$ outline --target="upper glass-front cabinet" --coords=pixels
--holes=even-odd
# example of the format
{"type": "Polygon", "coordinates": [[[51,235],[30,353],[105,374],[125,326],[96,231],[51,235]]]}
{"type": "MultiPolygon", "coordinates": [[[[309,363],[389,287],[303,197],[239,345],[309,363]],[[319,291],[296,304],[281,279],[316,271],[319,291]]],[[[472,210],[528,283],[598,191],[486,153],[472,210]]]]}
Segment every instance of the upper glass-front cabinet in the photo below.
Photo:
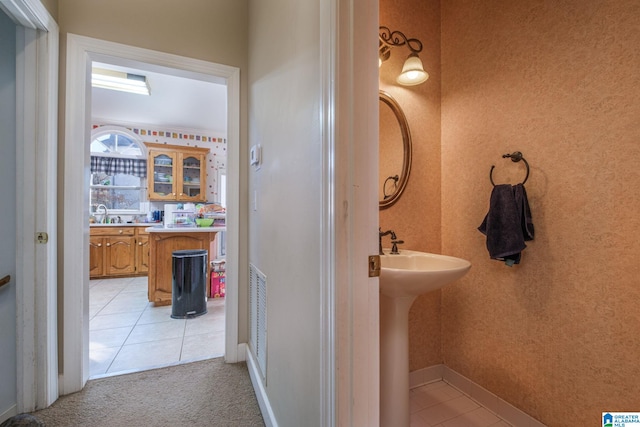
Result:
{"type": "Polygon", "coordinates": [[[182,187],[181,192],[179,195],[185,199],[182,200],[198,200],[202,199],[201,194],[204,194],[202,183],[206,180],[204,155],[200,154],[195,154],[179,153],[182,161],[182,187]]]}
{"type": "Polygon", "coordinates": [[[149,169],[149,200],[176,200],[175,179],[176,153],[165,152],[150,150],[148,164],[152,166],[149,169]]]}
{"type": "Polygon", "coordinates": [[[149,190],[149,200],[186,201],[201,202],[206,202],[206,155],[209,149],[146,143],[149,148],[149,158],[148,164],[152,166],[148,169],[149,190]]]}

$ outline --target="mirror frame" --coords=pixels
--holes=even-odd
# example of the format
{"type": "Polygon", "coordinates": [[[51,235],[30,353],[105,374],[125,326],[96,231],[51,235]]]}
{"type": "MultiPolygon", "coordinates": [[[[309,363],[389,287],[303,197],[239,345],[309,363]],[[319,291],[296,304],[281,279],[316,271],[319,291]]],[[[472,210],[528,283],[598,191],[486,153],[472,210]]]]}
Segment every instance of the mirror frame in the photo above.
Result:
{"type": "Polygon", "coordinates": [[[386,199],[379,201],[379,209],[385,209],[395,204],[402,194],[407,184],[411,168],[412,154],[412,142],[408,122],[404,113],[397,101],[387,92],[379,90],[379,99],[390,107],[395,116],[398,121],[402,135],[404,152],[402,169],[396,190],[386,199]]]}

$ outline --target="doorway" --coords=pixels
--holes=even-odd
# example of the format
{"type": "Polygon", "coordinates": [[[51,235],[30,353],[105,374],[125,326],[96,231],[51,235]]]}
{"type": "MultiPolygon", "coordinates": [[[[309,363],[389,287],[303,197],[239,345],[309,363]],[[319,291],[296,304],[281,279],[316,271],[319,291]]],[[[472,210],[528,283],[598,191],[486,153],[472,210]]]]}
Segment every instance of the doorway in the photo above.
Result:
{"type": "Polygon", "coordinates": [[[227,187],[226,278],[227,292],[225,298],[225,361],[238,362],[238,305],[237,301],[239,172],[239,72],[237,68],[211,63],[70,34],[68,40],[65,160],[64,231],[64,315],[63,366],[62,389],[64,394],[81,389],[90,375],[88,352],[89,330],[88,231],[89,204],[88,199],[88,168],[89,146],[83,142],[88,140],[91,126],[90,101],[90,70],[92,62],[110,63],[125,67],[137,65],[151,71],[227,84],[227,139],[228,155],[227,168],[228,180],[227,187]]]}
{"type": "MultiPolygon", "coordinates": [[[[90,203],[93,209],[102,203],[108,210],[109,217],[123,226],[127,232],[134,230],[135,238],[124,237],[121,245],[127,245],[148,227],[160,225],[154,222],[150,212],[164,211],[167,203],[173,207],[175,202],[149,200],[152,184],[148,181],[145,189],[146,171],[135,176],[104,173],[105,164],[93,171],[94,160],[117,159],[121,162],[146,160],[148,151],[147,143],[206,148],[206,184],[203,188],[207,202],[226,208],[226,203],[219,187],[219,171],[226,168],[227,100],[227,84],[209,82],[207,76],[183,77],[172,68],[162,72],[149,71],[149,64],[135,62],[124,68],[111,62],[92,62],[92,70],[98,71],[100,76],[126,76],[144,81],[149,94],[132,93],[126,90],[91,86],[91,134],[92,178],[90,184],[90,203]],[[133,184],[131,188],[122,187],[127,183],[133,184]]],[[[205,314],[196,318],[178,319],[171,318],[171,306],[157,306],[148,300],[148,277],[137,268],[149,268],[138,261],[143,250],[149,251],[148,243],[139,249],[134,241],[136,263],[133,259],[121,269],[131,273],[116,277],[98,267],[90,271],[89,298],[89,337],[90,379],[216,357],[224,356],[225,299],[207,289],[207,295],[211,295],[205,314]]],[[[93,248],[102,253],[96,242],[102,242],[100,235],[111,228],[107,224],[90,224],[93,248]]],[[[212,262],[221,257],[220,251],[212,250],[210,254],[212,262]]],[[[216,244],[222,247],[223,233],[217,233],[216,244]]],[[[100,257],[93,253],[92,259],[100,257]]]]}

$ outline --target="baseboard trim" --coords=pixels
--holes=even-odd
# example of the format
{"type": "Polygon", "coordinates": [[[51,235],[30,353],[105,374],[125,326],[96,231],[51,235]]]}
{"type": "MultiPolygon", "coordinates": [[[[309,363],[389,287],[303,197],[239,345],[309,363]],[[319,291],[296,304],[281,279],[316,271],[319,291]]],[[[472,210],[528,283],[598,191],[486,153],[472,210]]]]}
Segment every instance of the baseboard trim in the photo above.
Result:
{"type": "Polygon", "coordinates": [[[246,361],[247,345],[246,343],[239,343],[237,349],[237,361],[240,362],[246,361]]]}
{"type": "Polygon", "coordinates": [[[258,402],[266,427],[278,427],[278,424],[269,401],[267,394],[261,379],[261,375],[257,366],[254,356],[250,351],[249,347],[245,346],[246,350],[244,353],[246,354],[246,360],[249,373],[258,402]]]}
{"type": "Polygon", "coordinates": [[[541,427],[546,427],[543,423],[510,404],[471,380],[453,370],[445,365],[441,364],[410,372],[410,388],[415,388],[433,382],[442,380],[446,382],[471,398],[493,413],[514,426],[541,427]]]}
{"type": "Polygon", "coordinates": [[[17,415],[17,404],[16,406],[15,404],[11,406],[1,414],[0,415],[0,423],[2,423],[8,419],[16,415],[17,415]]]}

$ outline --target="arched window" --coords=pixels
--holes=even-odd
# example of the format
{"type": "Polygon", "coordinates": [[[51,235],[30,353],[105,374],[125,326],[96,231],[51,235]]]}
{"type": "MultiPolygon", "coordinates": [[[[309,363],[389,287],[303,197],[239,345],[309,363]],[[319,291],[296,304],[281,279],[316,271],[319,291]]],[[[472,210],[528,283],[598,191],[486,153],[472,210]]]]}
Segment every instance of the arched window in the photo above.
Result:
{"type": "Polygon", "coordinates": [[[91,153],[90,203],[94,212],[97,205],[102,204],[106,206],[110,214],[143,214],[141,204],[145,199],[145,183],[147,167],[146,152],[145,146],[136,134],[125,128],[114,126],[103,126],[93,130],[90,147],[91,153]]]}

